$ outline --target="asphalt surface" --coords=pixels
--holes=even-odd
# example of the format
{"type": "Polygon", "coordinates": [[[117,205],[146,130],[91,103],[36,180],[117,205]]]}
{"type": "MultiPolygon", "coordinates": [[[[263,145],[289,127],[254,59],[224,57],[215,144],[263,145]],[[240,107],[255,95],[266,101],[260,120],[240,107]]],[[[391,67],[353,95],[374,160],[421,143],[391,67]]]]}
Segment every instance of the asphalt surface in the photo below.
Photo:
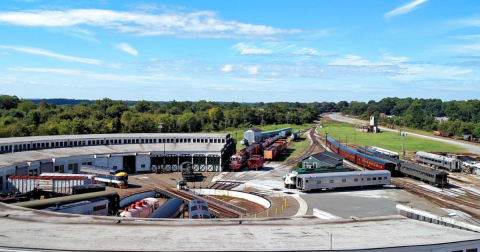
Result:
{"type": "MultiPolygon", "coordinates": [[[[480,145],[474,143],[470,143],[465,141],[457,140],[446,138],[431,136],[427,136],[419,134],[413,133],[407,131],[408,135],[424,138],[435,141],[447,143],[454,145],[459,146],[468,150],[468,152],[480,155],[480,145]]],[[[331,114],[324,115],[330,119],[342,122],[353,124],[359,124],[364,125],[369,123],[369,122],[353,118],[342,116],[341,113],[335,113],[331,114]]],[[[382,130],[385,131],[398,132],[398,130],[382,127],[378,127],[382,130]]]]}

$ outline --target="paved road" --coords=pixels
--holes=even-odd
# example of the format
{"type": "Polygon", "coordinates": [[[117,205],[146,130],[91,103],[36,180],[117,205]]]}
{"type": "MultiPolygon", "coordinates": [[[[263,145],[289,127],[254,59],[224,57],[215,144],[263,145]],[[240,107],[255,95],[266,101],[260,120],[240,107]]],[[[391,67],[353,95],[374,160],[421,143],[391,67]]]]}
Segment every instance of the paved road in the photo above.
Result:
{"type": "MultiPolygon", "coordinates": [[[[459,146],[468,150],[468,152],[473,153],[480,155],[480,145],[459,140],[450,139],[431,136],[427,136],[414,133],[408,132],[409,135],[425,138],[436,141],[452,144],[458,146],[459,146]]],[[[341,113],[334,113],[325,116],[328,117],[333,120],[354,124],[359,124],[363,125],[368,124],[368,122],[354,118],[346,117],[341,115],[341,113]]],[[[399,132],[396,130],[383,127],[380,127],[382,131],[386,131],[399,132]]]]}

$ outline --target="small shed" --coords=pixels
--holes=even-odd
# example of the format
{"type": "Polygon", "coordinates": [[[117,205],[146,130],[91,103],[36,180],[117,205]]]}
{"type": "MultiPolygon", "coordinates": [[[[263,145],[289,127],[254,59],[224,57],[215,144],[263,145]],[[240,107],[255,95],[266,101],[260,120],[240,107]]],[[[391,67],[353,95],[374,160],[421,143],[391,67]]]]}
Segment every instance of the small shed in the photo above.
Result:
{"type": "Polygon", "coordinates": [[[258,143],[262,141],[262,133],[261,129],[253,127],[244,131],[244,139],[247,139],[249,144],[256,143],[258,143]]]}
{"type": "Polygon", "coordinates": [[[302,160],[302,168],[315,168],[325,166],[335,166],[335,167],[344,165],[343,164],[343,157],[334,153],[325,151],[326,152],[322,152],[314,154],[302,160]]]}

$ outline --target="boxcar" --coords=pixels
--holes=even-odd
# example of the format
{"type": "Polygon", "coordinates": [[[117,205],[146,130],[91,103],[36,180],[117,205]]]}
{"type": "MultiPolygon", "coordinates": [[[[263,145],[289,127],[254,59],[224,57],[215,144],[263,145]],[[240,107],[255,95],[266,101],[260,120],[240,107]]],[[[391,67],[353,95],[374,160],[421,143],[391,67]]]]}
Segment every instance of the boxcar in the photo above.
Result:
{"type": "Polygon", "coordinates": [[[297,176],[297,189],[303,191],[329,189],[354,188],[377,187],[381,187],[384,185],[390,184],[391,178],[391,173],[388,171],[355,171],[351,172],[328,173],[314,174],[303,174],[297,176]]]}

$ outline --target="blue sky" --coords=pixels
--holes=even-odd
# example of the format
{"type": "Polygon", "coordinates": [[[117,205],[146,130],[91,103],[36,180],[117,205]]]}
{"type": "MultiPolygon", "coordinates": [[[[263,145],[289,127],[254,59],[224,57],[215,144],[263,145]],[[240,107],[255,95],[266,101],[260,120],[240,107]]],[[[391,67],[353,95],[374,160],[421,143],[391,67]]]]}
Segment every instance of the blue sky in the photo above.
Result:
{"type": "Polygon", "coordinates": [[[302,102],[379,100],[386,97],[438,98],[448,100],[478,99],[480,95],[480,1],[452,0],[408,0],[274,1],[128,1],[2,0],[0,7],[0,94],[16,95],[22,98],[56,98],[144,100],[166,101],[175,99],[180,101],[191,100],[265,102],[283,101],[302,102]]]}

